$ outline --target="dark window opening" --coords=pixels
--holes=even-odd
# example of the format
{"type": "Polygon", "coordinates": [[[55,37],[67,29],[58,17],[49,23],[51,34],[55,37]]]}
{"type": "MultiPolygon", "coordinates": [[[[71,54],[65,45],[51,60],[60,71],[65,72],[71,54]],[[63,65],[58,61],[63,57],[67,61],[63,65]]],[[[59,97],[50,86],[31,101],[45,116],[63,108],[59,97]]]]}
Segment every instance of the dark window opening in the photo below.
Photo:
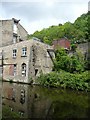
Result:
{"type": "Polygon", "coordinates": [[[35,77],[37,75],[38,71],[38,69],[35,69],[35,77]]]}
{"type": "Polygon", "coordinates": [[[14,77],[16,74],[16,68],[17,68],[16,64],[14,64],[14,68],[13,73],[14,77]]]}

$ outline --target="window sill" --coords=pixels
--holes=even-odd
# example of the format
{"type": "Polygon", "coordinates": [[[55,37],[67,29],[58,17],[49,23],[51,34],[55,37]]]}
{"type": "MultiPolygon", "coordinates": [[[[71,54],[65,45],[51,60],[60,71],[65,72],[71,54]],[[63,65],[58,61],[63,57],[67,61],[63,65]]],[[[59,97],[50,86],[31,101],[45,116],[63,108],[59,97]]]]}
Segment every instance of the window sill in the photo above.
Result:
{"type": "Polygon", "coordinates": [[[28,57],[26,55],[22,55],[21,57],[28,57]]]}
{"type": "Polygon", "coordinates": [[[14,59],[16,59],[16,57],[11,57],[14,59]]]}
{"type": "Polygon", "coordinates": [[[27,76],[23,75],[21,76],[24,78],[27,76]]]}

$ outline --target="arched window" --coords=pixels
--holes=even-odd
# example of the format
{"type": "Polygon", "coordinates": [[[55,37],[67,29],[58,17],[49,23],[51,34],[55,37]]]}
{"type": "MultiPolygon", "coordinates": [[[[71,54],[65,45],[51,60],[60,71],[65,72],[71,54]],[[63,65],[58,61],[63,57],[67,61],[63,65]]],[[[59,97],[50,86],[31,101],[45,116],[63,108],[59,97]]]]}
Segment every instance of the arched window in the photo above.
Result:
{"type": "Polygon", "coordinates": [[[21,67],[22,67],[22,76],[26,76],[26,64],[24,62],[21,67]]]}

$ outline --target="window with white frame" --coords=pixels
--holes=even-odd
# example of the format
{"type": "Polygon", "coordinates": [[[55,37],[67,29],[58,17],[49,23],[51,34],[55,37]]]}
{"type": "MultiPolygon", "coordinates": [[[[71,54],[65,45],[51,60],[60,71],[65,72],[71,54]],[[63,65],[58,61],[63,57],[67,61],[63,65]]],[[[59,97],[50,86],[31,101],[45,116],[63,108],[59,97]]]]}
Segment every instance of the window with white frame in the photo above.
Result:
{"type": "Polygon", "coordinates": [[[22,50],[22,56],[26,56],[27,52],[27,47],[23,47],[22,50]]]}
{"type": "Polygon", "coordinates": [[[17,53],[17,49],[13,49],[13,58],[16,58],[17,53]]]}
{"type": "Polygon", "coordinates": [[[22,76],[26,76],[26,64],[24,62],[21,67],[22,67],[22,76]]]}

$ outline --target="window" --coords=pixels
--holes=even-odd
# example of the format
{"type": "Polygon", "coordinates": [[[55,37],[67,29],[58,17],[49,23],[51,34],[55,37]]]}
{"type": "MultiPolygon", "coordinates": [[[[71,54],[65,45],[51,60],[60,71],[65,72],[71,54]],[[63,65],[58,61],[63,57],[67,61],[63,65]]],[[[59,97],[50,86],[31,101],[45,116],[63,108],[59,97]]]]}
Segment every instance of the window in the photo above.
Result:
{"type": "Polygon", "coordinates": [[[16,74],[16,64],[14,64],[14,68],[13,73],[14,77],[16,74]]]}
{"type": "Polygon", "coordinates": [[[13,43],[16,43],[17,41],[17,36],[13,35],[13,43]]]}
{"type": "Polygon", "coordinates": [[[27,51],[27,47],[23,47],[25,48],[22,48],[22,56],[26,56],[27,51]]]}
{"type": "Polygon", "coordinates": [[[22,76],[26,76],[26,64],[24,62],[22,65],[22,76]]]}
{"type": "Polygon", "coordinates": [[[13,58],[16,58],[17,50],[18,49],[13,49],[13,58]]]}
{"type": "Polygon", "coordinates": [[[38,69],[35,69],[35,77],[37,75],[38,71],[38,69]]]}
{"type": "Polygon", "coordinates": [[[18,24],[14,23],[13,30],[13,32],[17,34],[17,25],[18,24]]]}

